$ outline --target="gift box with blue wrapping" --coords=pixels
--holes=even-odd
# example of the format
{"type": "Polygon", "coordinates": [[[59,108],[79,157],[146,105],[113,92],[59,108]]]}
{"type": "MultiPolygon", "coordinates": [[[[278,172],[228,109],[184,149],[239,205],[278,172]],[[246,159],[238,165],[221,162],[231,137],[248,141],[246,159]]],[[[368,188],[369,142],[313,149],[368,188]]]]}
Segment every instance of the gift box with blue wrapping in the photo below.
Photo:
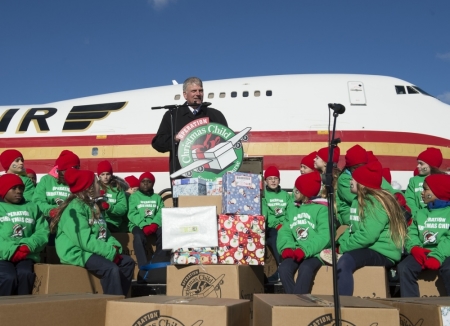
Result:
{"type": "Polygon", "coordinates": [[[177,198],[180,196],[198,196],[207,194],[206,187],[206,180],[199,178],[188,178],[184,179],[176,179],[172,181],[173,187],[173,198],[177,198]]]}
{"type": "Polygon", "coordinates": [[[236,172],[228,172],[222,176],[222,185],[223,189],[222,198],[222,213],[225,214],[261,215],[260,186],[261,182],[261,175],[256,174],[236,172]]]}

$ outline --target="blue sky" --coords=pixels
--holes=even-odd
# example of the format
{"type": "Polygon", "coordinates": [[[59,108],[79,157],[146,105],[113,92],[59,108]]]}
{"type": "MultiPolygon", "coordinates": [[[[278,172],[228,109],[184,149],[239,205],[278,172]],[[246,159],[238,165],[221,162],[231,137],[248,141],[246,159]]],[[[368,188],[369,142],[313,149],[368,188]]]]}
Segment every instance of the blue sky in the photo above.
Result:
{"type": "Polygon", "coordinates": [[[264,75],[313,73],[351,73],[389,75],[409,81],[450,104],[450,1],[334,0],[313,1],[293,0],[278,1],[260,0],[84,0],[71,1],[50,0],[2,0],[0,4],[0,105],[39,104],[98,94],[171,84],[172,78],[180,82],[193,74],[205,80],[264,75]]]}

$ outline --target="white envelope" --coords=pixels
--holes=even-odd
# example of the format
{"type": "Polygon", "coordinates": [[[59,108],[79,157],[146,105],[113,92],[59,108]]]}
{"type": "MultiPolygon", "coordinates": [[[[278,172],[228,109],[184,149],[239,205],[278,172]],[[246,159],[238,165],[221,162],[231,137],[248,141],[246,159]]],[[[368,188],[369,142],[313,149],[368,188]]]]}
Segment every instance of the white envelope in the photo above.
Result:
{"type": "Polygon", "coordinates": [[[165,250],[170,249],[185,248],[208,247],[218,247],[218,235],[217,228],[218,222],[215,206],[206,206],[202,207],[162,208],[162,248],[165,250]]]}

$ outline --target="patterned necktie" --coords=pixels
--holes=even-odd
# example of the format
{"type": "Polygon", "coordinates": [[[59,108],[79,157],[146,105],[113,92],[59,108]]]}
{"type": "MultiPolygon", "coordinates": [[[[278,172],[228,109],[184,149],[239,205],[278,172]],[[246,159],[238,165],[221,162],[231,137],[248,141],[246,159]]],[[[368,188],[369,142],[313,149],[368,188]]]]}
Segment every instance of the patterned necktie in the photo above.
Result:
{"type": "Polygon", "coordinates": [[[196,109],[193,110],[193,115],[196,116],[198,112],[198,110],[196,109]]]}

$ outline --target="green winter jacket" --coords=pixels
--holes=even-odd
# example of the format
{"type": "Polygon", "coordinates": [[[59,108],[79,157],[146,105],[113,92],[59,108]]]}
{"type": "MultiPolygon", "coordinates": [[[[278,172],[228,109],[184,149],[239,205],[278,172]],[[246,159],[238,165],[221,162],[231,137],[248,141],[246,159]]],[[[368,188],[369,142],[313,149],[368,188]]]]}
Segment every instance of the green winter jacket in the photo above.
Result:
{"type": "Polygon", "coordinates": [[[91,208],[85,203],[75,197],[64,210],[57,227],[56,240],[56,251],[62,263],[84,267],[88,259],[94,254],[101,256],[113,262],[117,252],[115,246],[119,249],[118,253],[122,252],[120,243],[112,236],[107,228],[107,224],[103,217],[93,220],[91,208]]]}
{"type": "Polygon", "coordinates": [[[27,176],[19,175],[25,186],[23,196],[26,201],[32,201],[33,196],[35,191],[35,187],[33,183],[27,176]]]}
{"type": "Polygon", "coordinates": [[[277,249],[281,255],[283,250],[289,248],[294,250],[298,248],[302,249],[305,254],[305,258],[309,258],[314,257],[319,258],[319,253],[324,249],[330,247],[330,238],[328,218],[328,209],[326,205],[315,203],[310,203],[299,205],[295,203],[290,203],[287,209],[286,218],[278,232],[277,241],[277,249]]]}
{"type": "Polygon", "coordinates": [[[262,201],[262,214],[266,219],[266,223],[267,227],[271,228],[275,228],[285,220],[285,217],[287,206],[291,199],[289,195],[286,191],[282,190],[278,187],[275,191],[267,187],[266,186],[265,192],[265,196],[262,201]]]}
{"type": "Polygon", "coordinates": [[[408,237],[404,246],[409,254],[411,251],[412,247],[416,246],[432,250],[427,257],[434,257],[442,264],[445,259],[450,256],[450,205],[444,208],[430,209],[427,207],[420,210],[417,213],[408,229],[408,237]]]}
{"type": "Polygon", "coordinates": [[[418,211],[426,207],[426,205],[423,201],[421,195],[423,188],[423,183],[426,176],[418,175],[410,178],[408,186],[405,193],[405,197],[407,204],[411,210],[411,213],[414,219],[418,211]]]}
{"type": "Polygon", "coordinates": [[[37,204],[42,212],[44,216],[49,216],[49,211],[57,207],[71,194],[69,187],[66,185],[59,183],[57,179],[52,176],[47,174],[41,178],[39,182],[36,187],[33,197],[33,202],[37,204]]]}
{"type": "Polygon", "coordinates": [[[364,219],[362,222],[359,217],[358,199],[354,200],[350,209],[350,227],[346,229],[338,240],[340,253],[344,253],[355,249],[368,248],[373,250],[383,255],[394,262],[398,262],[401,257],[401,249],[395,245],[390,236],[390,227],[389,218],[382,206],[374,197],[369,196],[364,213],[364,219]]]}
{"type": "Polygon", "coordinates": [[[49,231],[48,223],[43,216],[37,205],[31,202],[25,202],[18,204],[12,204],[1,201],[0,204],[0,260],[10,260],[13,255],[19,246],[25,245],[31,250],[27,257],[35,262],[40,262],[40,253],[44,248],[48,241],[49,231]]]}
{"type": "Polygon", "coordinates": [[[106,222],[118,228],[122,223],[123,218],[127,215],[128,209],[128,204],[127,199],[123,190],[119,190],[116,188],[107,187],[106,195],[108,204],[110,205],[108,209],[104,212],[106,222]]]}
{"type": "Polygon", "coordinates": [[[162,212],[162,208],[164,208],[164,203],[161,197],[157,194],[153,194],[149,196],[145,194],[140,191],[137,191],[129,197],[129,210],[128,214],[129,224],[129,231],[132,232],[132,229],[136,226],[142,229],[143,227],[154,223],[161,227],[162,225],[161,216],[162,212]]]}

